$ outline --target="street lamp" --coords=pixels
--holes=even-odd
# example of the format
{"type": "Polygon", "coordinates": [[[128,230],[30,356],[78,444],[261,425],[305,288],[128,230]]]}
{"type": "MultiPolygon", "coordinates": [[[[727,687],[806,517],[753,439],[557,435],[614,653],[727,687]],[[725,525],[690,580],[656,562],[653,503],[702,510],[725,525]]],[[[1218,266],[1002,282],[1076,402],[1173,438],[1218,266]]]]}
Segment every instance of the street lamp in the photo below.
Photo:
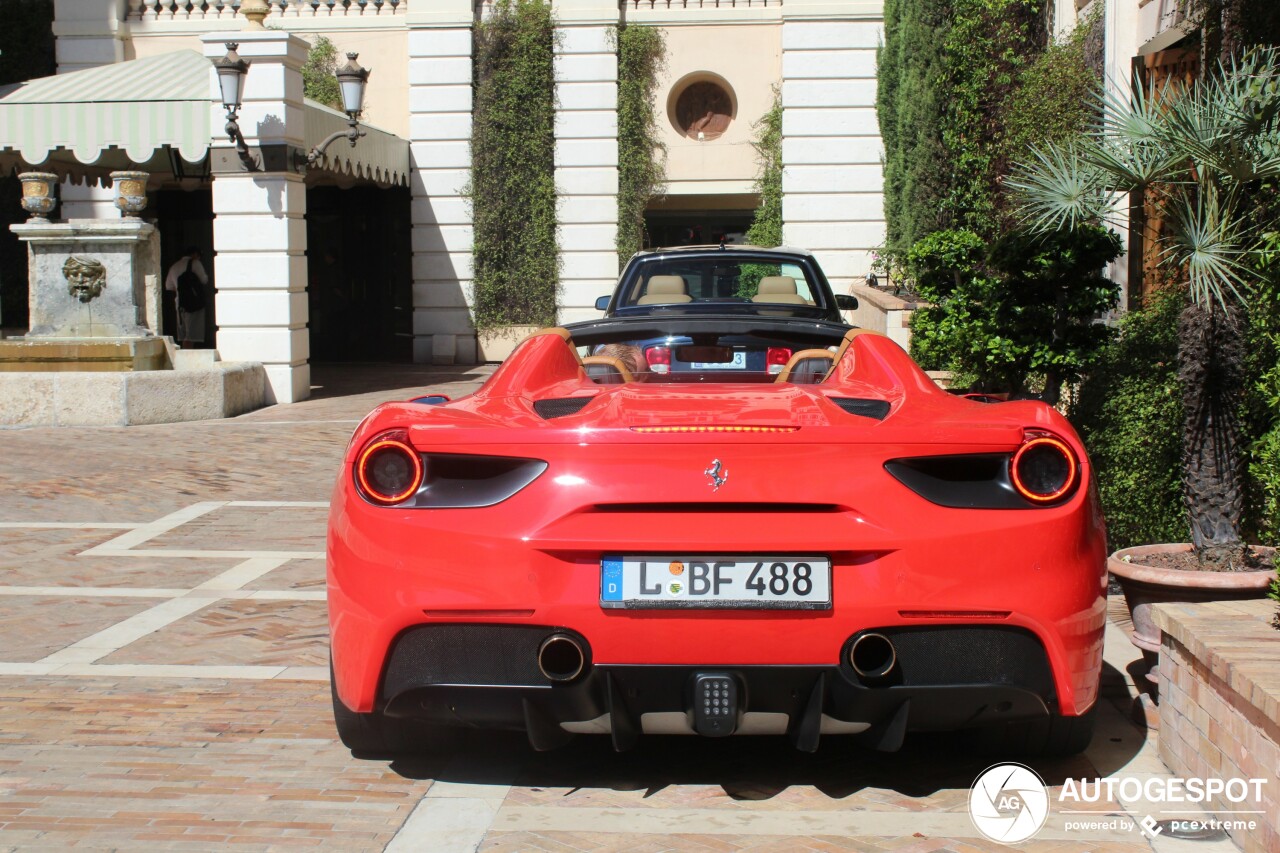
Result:
{"type": "Polygon", "coordinates": [[[235,42],[224,43],[228,53],[223,58],[212,61],[217,74],[222,103],[227,112],[227,123],[225,129],[229,139],[233,143],[242,162],[252,171],[257,169],[257,163],[251,156],[246,142],[238,125],[238,111],[242,104],[243,85],[250,63],[239,56],[237,51],[239,44],[235,42]]]}
{"type": "Polygon", "coordinates": [[[365,90],[370,70],[362,67],[357,63],[358,53],[348,52],[347,63],[335,72],[339,85],[344,110],[348,115],[349,130],[334,132],[311,150],[307,156],[307,165],[312,165],[321,158],[329,145],[340,138],[348,139],[351,147],[355,147],[360,137],[366,136],[366,132],[359,128],[359,121],[362,113],[365,90]]]}

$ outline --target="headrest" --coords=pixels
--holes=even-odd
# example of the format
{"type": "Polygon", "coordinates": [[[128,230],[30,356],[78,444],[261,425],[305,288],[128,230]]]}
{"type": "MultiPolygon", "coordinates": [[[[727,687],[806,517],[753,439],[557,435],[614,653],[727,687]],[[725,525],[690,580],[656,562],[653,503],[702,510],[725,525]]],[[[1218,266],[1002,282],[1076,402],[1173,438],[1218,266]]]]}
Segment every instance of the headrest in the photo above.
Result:
{"type": "Polygon", "coordinates": [[[760,280],[758,294],[789,294],[794,295],[798,293],[796,279],[786,276],[766,276],[760,280]]]}
{"type": "Polygon", "coordinates": [[[677,275],[655,275],[649,279],[646,295],[680,295],[687,294],[687,289],[684,278],[677,275]]]}
{"type": "Polygon", "coordinates": [[[692,298],[688,295],[685,281],[682,276],[674,275],[655,275],[649,279],[646,294],[636,301],[636,305],[663,304],[674,304],[691,302],[692,298]]]}

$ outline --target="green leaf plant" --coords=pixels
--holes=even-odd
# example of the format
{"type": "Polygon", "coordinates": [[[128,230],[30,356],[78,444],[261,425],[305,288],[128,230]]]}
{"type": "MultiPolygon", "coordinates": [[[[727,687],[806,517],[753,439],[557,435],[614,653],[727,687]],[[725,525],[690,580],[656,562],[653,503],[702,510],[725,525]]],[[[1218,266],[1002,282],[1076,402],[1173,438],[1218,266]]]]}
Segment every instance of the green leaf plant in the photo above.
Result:
{"type": "Polygon", "coordinates": [[[1258,271],[1267,223],[1257,221],[1251,200],[1264,184],[1280,179],[1280,51],[1265,46],[1223,63],[1190,84],[1172,81],[1151,91],[1138,87],[1126,98],[1099,96],[1099,119],[1086,131],[1069,140],[1039,145],[1020,161],[1008,182],[1024,221],[1034,230],[1049,234],[1065,226],[1105,223],[1120,194],[1151,190],[1164,200],[1171,227],[1157,237],[1160,265],[1186,278],[1187,300],[1178,320],[1178,373],[1183,395],[1183,489],[1193,546],[1203,565],[1220,570],[1244,569],[1247,551],[1241,532],[1248,447],[1241,434],[1240,414],[1245,393],[1246,307],[1259,282],[1258,271]]]}

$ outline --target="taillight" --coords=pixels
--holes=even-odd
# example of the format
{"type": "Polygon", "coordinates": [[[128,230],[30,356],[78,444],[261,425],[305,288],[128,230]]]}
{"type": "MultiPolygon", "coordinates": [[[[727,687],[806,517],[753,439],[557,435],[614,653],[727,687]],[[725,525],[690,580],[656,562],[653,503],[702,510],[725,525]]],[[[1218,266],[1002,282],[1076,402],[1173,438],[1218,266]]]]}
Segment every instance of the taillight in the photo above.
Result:
{"type": "Polygon", "coordinates": [[[654,346],[646,349],[645,355],[650,371],[657,373],[669,373],[671,368],[671,348],[667,346],[654,346]]]}
{"type": "Polygon", "coordinates": [[[1064,497],[1076,487],[1079,477],[1079,464],[1073,451],[1066,443],[1055,437],[1047,435],[1038,435],[1028,438],[1015,453],[1010,462],[1010,479],[1017,492],[1028,500],[1038,504],[1051,503],[1064,497]]]}
{"type": "Polygon", "coordinates": [[[768,347],[766,354],[767,373],[776,374],[781,373],[791,358],[792,352],[791,348],[777,347],[768,347]]]}
{"type": "Polygon", "coordinates": [[[400,503],[413,496],[418,490],[423,482],[425,470],[421,457],[409,444],[407,432],[403,430],[392,430],[378,434],[362,449],[355,463],[355,477],[357,485],[363,496],[375,503],[389,505],[400,503]]]}

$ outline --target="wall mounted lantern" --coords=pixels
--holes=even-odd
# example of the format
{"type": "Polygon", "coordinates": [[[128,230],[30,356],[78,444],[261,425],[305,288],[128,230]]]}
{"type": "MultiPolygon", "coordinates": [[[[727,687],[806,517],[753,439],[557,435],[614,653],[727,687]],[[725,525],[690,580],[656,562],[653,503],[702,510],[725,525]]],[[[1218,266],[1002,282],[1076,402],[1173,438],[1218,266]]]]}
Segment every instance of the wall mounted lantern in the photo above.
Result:
{"type": "Polygon", "coordinates": [[[362,67],[357,63],[358,53],[348,52],[347,63],[334,73],[339,83],[344,110],[348,115],[349,129],[333,133],[313,148],[307,155],[307,164],[311,165],[321,158],[329,145],[340,138],[348,139],[351,147],[355,147],[360,137],[366,136],[366,132],[359,128],[359,121],[362,113],[365,90],[370,70],[362,67]]]}
{"type": "Polygon", "coordinates": [[[238,125],[238,111],[242,104],[243,87],[250,63],[239,56],[237,51],[239,44],[235,42],[225,43],[228,52],[224,57],[213,61],[218,79],[223,107],[227,110],[227,122],[225,130],[229,139],[233,143],[242,162],[251,171],[258,170],[258,164],[251,155],[246,142],[238,125]]]}

